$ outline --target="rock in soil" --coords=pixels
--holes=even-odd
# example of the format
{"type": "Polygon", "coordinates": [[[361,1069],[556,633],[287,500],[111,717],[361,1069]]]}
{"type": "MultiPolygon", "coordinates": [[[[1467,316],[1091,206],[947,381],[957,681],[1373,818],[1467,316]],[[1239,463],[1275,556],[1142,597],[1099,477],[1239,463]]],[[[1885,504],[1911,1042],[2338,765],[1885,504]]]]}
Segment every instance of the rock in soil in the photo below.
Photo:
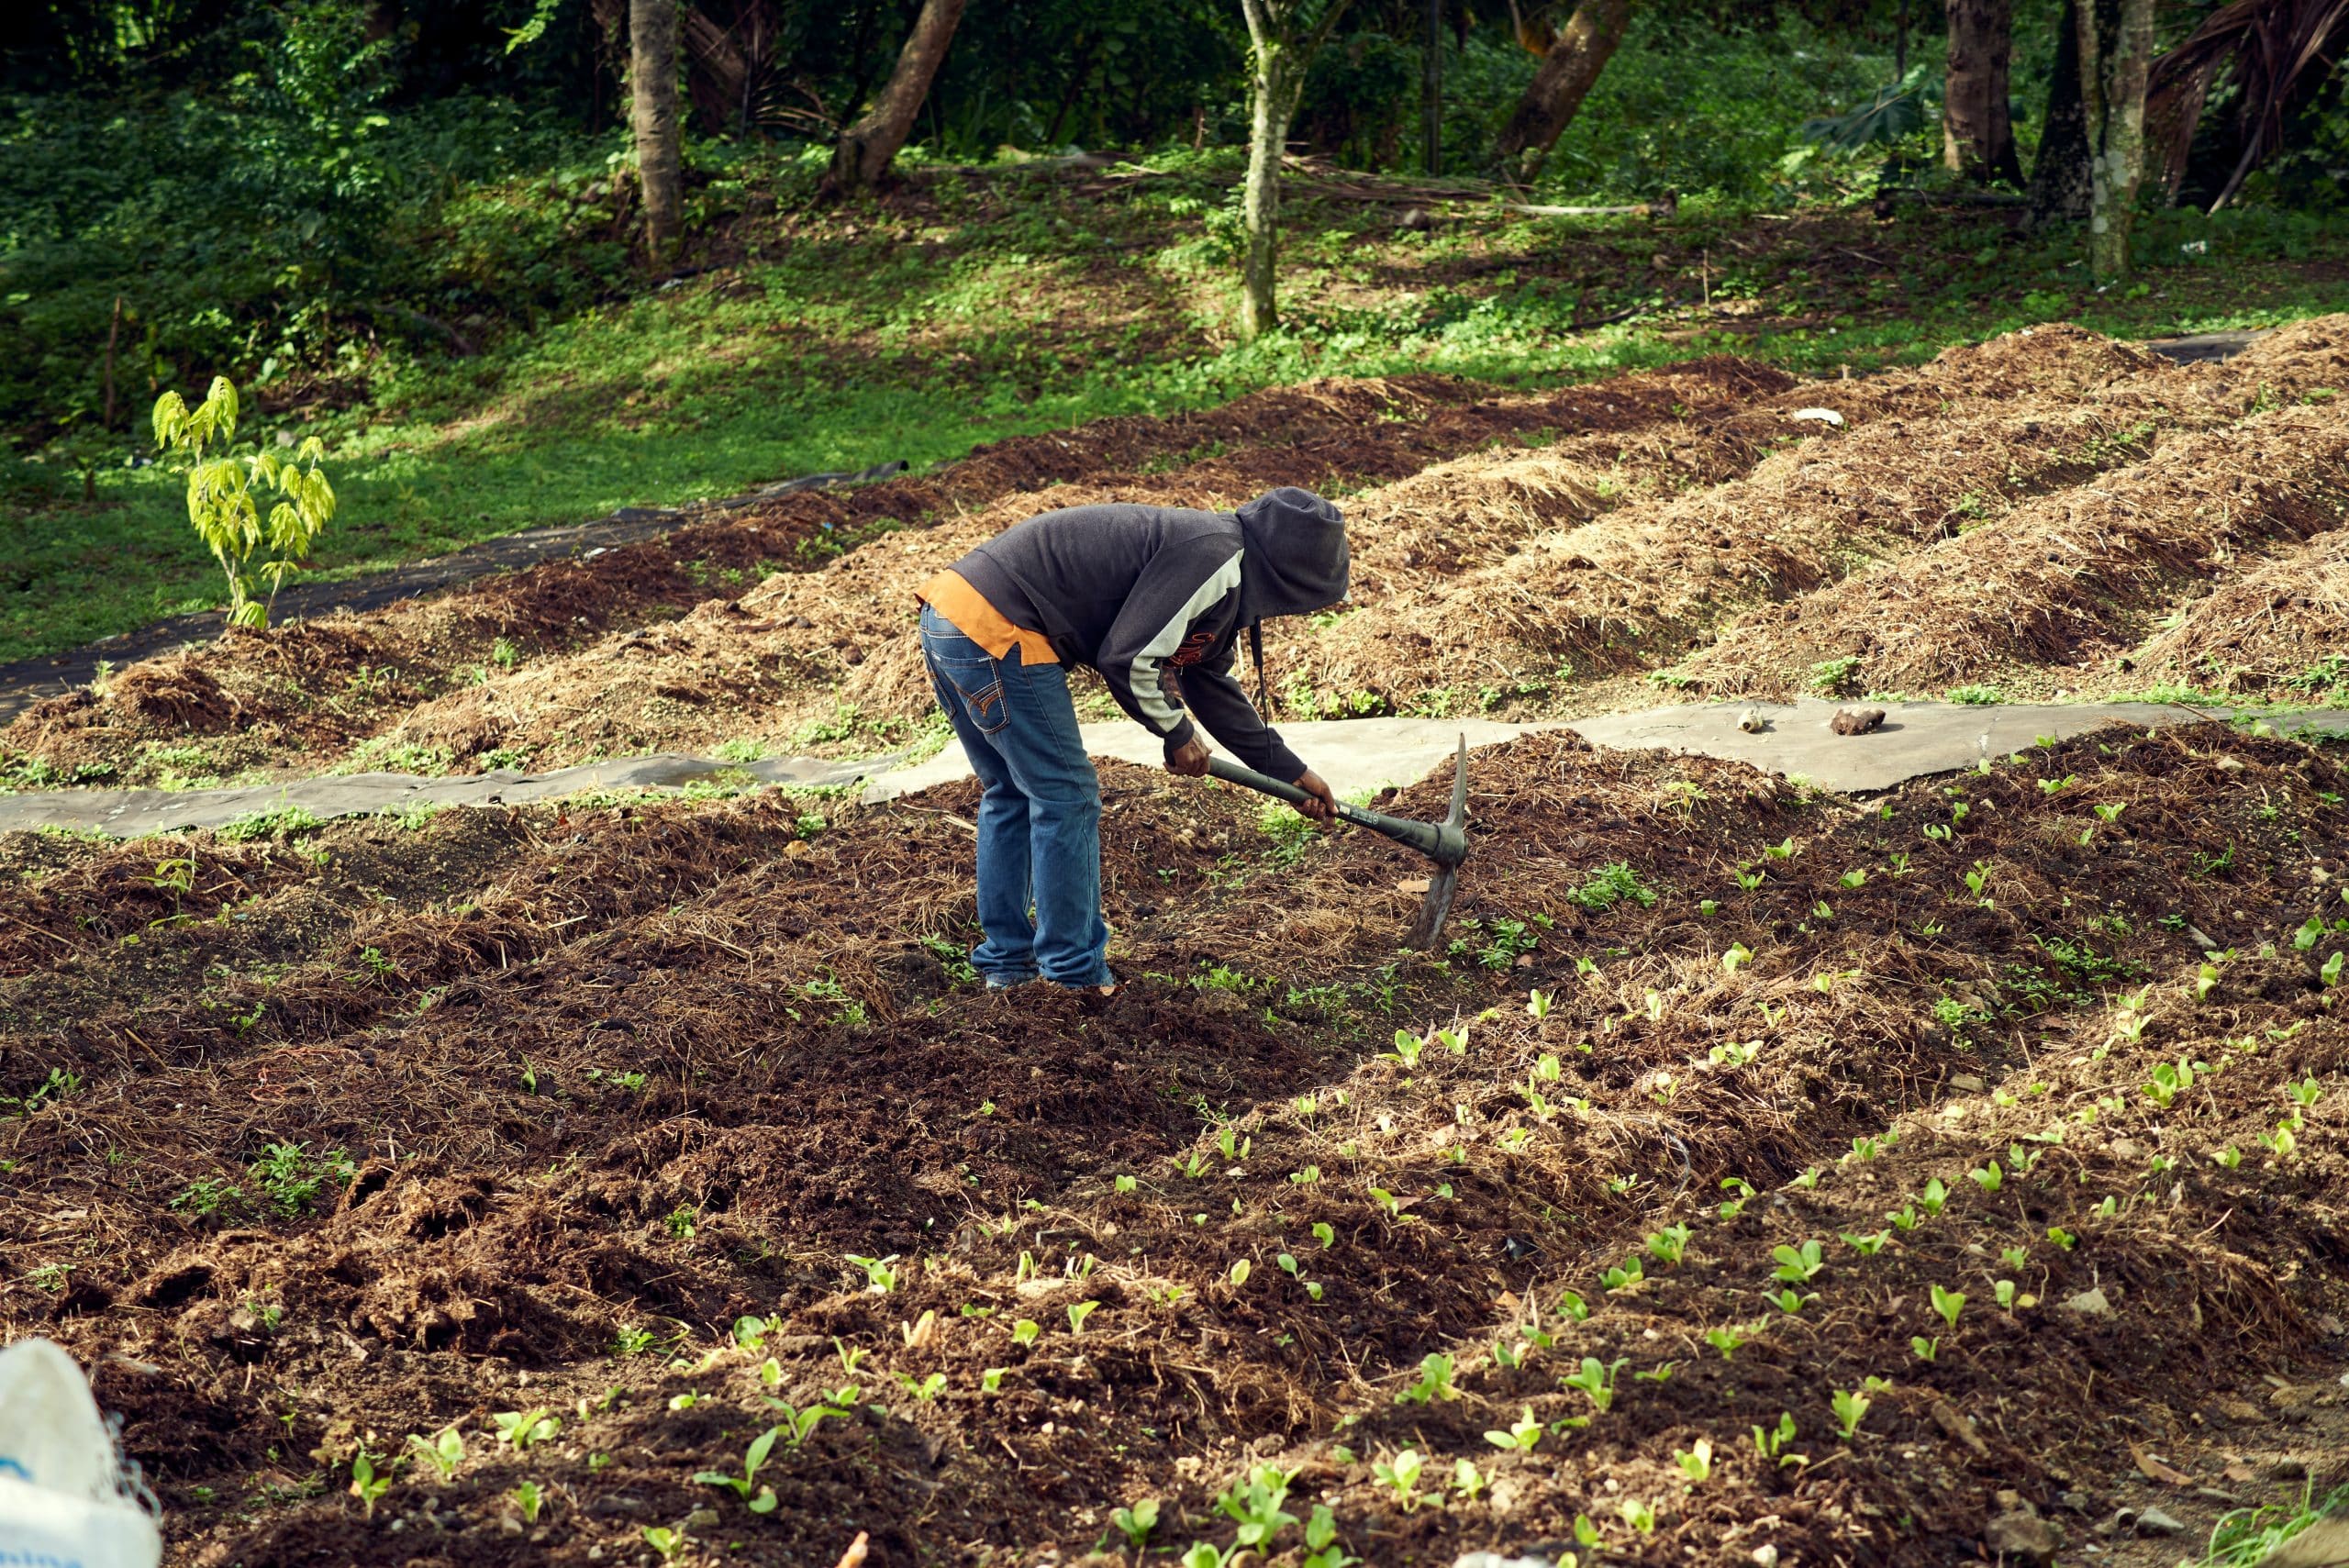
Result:
{"type": "Polygon", "coordinates": [[[2349,1568],[2349,1519],[2335,1518],[2319,1521],[2308,1529],[2283,1543],[2261,1560],[2256,1568],[2349,1568]]]}
{"type": "Polygon", "coordinates": [[[2060,1528],[2042,1518],[2026,1505],[1994,1516],[1984,1529],[1983,1543],[1992,1555],[2012,1564],[2029,1564],[2032,1568],[2047,1568],[2063,1544],[2060,1528]]]}

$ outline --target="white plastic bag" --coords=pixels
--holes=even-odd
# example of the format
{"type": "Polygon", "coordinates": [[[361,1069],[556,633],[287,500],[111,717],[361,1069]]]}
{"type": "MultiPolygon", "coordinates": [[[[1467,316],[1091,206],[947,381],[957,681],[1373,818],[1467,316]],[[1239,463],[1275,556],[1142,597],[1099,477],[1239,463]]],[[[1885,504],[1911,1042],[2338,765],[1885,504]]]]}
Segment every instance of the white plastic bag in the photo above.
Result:
{"type": "Polygon", "coordinates": [[[162,1547],[155,1522],[124,1493],[112,1440],[77,1363],[56,1343],[36,1337],[0,1349],[0,1568],[36,1563],[42,1568],[157,1568],[162,1547]]]}

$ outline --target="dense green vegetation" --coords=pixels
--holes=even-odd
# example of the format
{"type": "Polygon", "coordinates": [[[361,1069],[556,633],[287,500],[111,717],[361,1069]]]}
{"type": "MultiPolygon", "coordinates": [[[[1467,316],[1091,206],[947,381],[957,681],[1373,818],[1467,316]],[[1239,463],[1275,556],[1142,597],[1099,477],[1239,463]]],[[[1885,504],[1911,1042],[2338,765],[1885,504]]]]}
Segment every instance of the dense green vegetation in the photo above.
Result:
{"type": "MultiPolygon", "coordinates": [[[[1892,6],[1754,13],[1730,26],[1687,12],[1642,12],[1529,199],[1587,204],[1679,197],[1673,218],[1528,218],[1490,205],[1478,183],[1429,186],[1418,166],[1416,6],[1362,8],[1315,67],[1297,130],[1328,176],[1292,183],[1284,253],[1284,328],[1244,346],[1230,331],[1241,120],[1236,7],[1200,1],[1121,12],[1069,2],[973,8],[891,193],[843,206],[818,200],[828,133],[885,71],[900,22],[876,6],[780,8],[791,25],[731,114],[692,72],[685,250],[673,277],[646,267],[634,245],[633,183],[610,42],[587,0],[536,7],[544,33],[509,50],[532,5],[217,4],[195,12],[75,33],[83,7],[50,6],[56,35],[0,54],[0,661],[216,602],[217,571],[186,528],[174,478],[152,468],[145,415],[157,392],[232,373],[254,395],[251,427],[325,439],[343,504],[317,563],[353,571],[531,525],[729,492],[802,472],[949,458],[977,441],[1116,412],[1184,407],[1303,374],[1434,369],[1514,382],[1553,379],[1731,347],[1800,366],[1863,368],[2017,323],[2068,317],[2143,334],[2254,323],[2342,305],[2341,217],[2320,197],[2323,158],[2349,159],[2337,81],[2301,111],[2296,144],[2238,210],[2159,213],[2138,236],[2139,281],[2091,293],[2071,232],[2011,233],[2010,213],[1903,205],[1888,222],[1864,205],[1889,184],[1940,189],[1937,126],[1845,154],[1804,140],[1802,121],[1846,108],[1894,76],[1892,6]],[[1019,160],[1068,145],[1115,146],[1129,161],[1107,173],[1019,160]],[[1466,197],[1426,230],[1397,224],[1411,198],[1466,197]],[[1390,202],[1360,200],[1367,165],[1403,183],[1390,202]]],[[[1446,39],[1445,170],[1472,172],[1535,66],[1503,14],[1456,8],[1446,39]]],[[[2016,93],[2027,156],[2053,56],[2054,5],[2018,6],[2016,93]]],[[[1929,84],[1941,45],[1920,20],[1908,40],[1912,80],[1929,84]]]]}

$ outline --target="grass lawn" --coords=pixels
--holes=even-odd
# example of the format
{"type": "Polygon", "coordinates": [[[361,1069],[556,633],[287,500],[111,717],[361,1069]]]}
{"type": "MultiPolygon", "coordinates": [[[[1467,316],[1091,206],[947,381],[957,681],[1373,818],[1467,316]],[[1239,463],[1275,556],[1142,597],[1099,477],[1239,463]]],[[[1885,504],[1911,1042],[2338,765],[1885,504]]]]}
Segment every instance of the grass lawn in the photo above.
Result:
{"type": "MultiPolygon", "coordinates": [[[[708,272],[503,339],[474,358],[378,362],[352,406],[295,406],[246,426],[324,435],[342,506],[316,558],[323,573],[361,573],[529,527],[728,494],[808,472],[951,460],[977,443],[1112,414],[1175,411],[1309,375],[1441,372],[1532,385],[1729,350],[1823,374],[1924,360],[1947,344],[2057,318],[2130,337],[2255,326],[2349,307],[2338,220],[2259,213],[2154,215],[2143,227],[2139,280],[2100,294],[2088,285],[2075,234],[2023,238],[1998,212],[1905,207],[1890,221],[1859,209],[1738,214],[1685,205],[1675,220],[1528,218],[1465,201],[1424,231],[1397,225],[1405,205],[1325,196],[1303,181],[1286,206],[1283,330],[1246,346],[1232,339],[1228,161],[1189,159],[1143,177],[927,172],[884,204],[734,219],[708,272]]],[[[219,573],[186,528],[175,475],[123,466],[99,474],[96,500],[9,511],[0,559],[0,662],[57,650],[219,601],[219,573]]]]}

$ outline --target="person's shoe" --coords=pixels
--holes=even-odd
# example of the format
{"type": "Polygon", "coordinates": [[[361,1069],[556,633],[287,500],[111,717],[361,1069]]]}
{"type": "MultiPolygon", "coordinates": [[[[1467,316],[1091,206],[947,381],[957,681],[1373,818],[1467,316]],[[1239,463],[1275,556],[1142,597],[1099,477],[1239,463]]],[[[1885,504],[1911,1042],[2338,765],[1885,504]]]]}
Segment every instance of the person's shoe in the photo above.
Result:
{"type": "Polygon", "coordinates": [[[1014,979],[989,975],[985,980],[985,989],[990,993],[1004,992],[1033,982],[1038,977],[1031,975],[1014,979]]]}

